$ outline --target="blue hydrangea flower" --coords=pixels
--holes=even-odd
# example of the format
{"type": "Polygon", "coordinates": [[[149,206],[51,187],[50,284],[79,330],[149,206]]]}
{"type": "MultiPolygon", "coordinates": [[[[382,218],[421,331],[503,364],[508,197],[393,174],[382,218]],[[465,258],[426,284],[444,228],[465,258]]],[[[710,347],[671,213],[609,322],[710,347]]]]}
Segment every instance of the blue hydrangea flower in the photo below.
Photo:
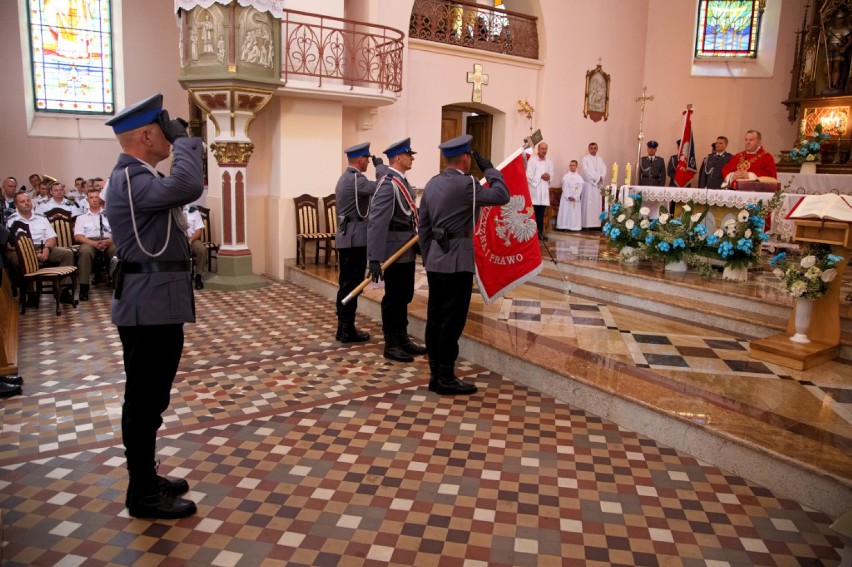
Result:
{"type": "Polygon", "coordinates": [[[657,247],[660,251],[664,252],[668,252],[671,248],[671,246],[666,242],[662,241],[657,243],[657,247]]]}
{"type": "Polygon", "coordinates": [[[614,203],[610,208],[610,215],[615,216],[616,216],[621,209],[622,207],[620,203],[614,203]]]}
{"type": "Polygon", "coordinates": [[[654,242],[655,238],[656,237],[652,234],[648,234],[646,237],[645,242],[645,244],[649,246],[654,242]]]}
{"type": "Polygon", "coordinates": [[[774,268],[777,263],[783,262],[786,258],[786,254],[785,252],[781,252],[774,257],[770,260],[770,265],[774,268]]]}
{"type": "Polygon", "coordinates": [[[693,226],[692,232],[699,236],[704,236],[707,232],[706,226],[701,224],[700,224],[693,226]]]}
{"type": "Polygon", "coordinates": [[[607,222],[602,228],[602,232],[605,234],[609,234],[610,230],[611,230],[612,226],[610,222],[607,222]]]}
{"type": "Polygon", "coordinates": [[[600,221],[604,221],[608,217],[608,213],[605,211],[600,213],[599,218],[600,221]]]}
{"type": "Polygon", "coordinates": [[[669,221],[669,224],[674,225],[681,225],[683,224],[681,220],[679,219],[673,219],[669,221]]]}
{"type": "Polygon", "coordinates": [[[769,235],[761,231],[761,232],[758,233],[758,237],[762,242],[766,242],[770,239],[769,235]]]}
{"type": "Polygon", "coordinates": [[[726,258],[734,254],[734,246],[730,242],[724,241],[719,246],[718,251],[721,257],[726,258]]]}
{"type": "Polygon", "coordinates": [[[612,229],[609,234],[612,240],[616,240],[621,233],[621,230],[618,228],[612,228],[612,229]]]}
{"type": "Polygon", "coordinates": [[[747,210],[752,211],[755,209],[755,205],[753,204],[748,204],[746,207],[747,210]]]}
{"type": "Polygon", "coordinates": [[[632,228],[631,231],[631,235],[634,239],[639,237],[640,232],[640,228],[638,226],[634,226],[633,230],[632,228]]]}
{"type": "Polygon", "coordinates": [[[747,254],[751,253],[753,249],[753,243],[751,239],[742,238],[737,241],[736,248],[742,251],[747,254]]]}
{"type": "Polygon", "coordinates": [[[715,234],[711,234],[713,235],[708,236],[706,240],[707,244],[714,247],[719,243],[720,239],[715,234]]]}
{"type": "Polygon", "coordinates": [[[655,228],[658,224],[659,223],[658,219],[655,219],[651,220],[649,227],[651,229],[655,228]]]}
{"type": "Polygon", "coordinates": [[[681,238],[677,238],[673,240],[672,244],[673,248],[678,248],[685,249],[685,243],[683,239],[681,238]]]}
{"type": "Polygon", "coordinates": [[[799,151],[795,148],[790,151],[790,155],[792,158],[796,158],[799,157],[799,151]]]}
{"type": "Polygon", "coordinates": [[[840,262],[845,258],[842,257],[837,255],[831,254],[830,254],[826,256],[826,260],[829,266],[830,267],[831,267],[840,262]]]}

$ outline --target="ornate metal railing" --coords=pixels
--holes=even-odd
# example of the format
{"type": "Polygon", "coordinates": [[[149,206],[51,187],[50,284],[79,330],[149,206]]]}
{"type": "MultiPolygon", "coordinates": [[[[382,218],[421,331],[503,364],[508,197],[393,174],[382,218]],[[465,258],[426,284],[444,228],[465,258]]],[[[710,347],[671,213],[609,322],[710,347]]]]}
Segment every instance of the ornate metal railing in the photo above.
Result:
{"type": "Polygon", "coordinates": [[[285,85],[290,77],[309,77],[318,79],[318,87],[328,80],[354,88],[358,86],[377,87],[383,91],[401,92],[402,88],[403,32],[389,27],[290,10],[286,10],[282,22],[282,53],[281,76],[285,85]]]}
{"type": "Polygon", "coordinates": [[[534,59],[538,58],[537,18],[526,15],[492,8],[465,1],[433,0],[415,0],[410,21],[409,37],[470,48],[479,49],[534,59]]]}

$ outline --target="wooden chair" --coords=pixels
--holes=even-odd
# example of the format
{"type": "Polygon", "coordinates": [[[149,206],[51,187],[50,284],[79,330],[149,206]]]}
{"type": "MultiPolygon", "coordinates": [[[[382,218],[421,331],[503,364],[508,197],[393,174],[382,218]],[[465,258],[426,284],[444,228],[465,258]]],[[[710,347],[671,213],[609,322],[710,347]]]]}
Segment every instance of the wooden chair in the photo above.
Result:
{"type": "Polygon", "coordinates": [[[79,252],[80,246],[74,242],[74,220],[70,213],[64,209],[59,208],[55,208],[46,212],[45,216],[50,223],[57,236],[57,246],[67,248],[73,251],[75,256],[75,263],[79,252]]]}
{"type": "Polygon", "coordinates": [[[212,272],[212,261],[215,257],[218,261],[218,252],[220,248],[219,244],[213,242],[211,237],[210,220],[210,209],[205,207],[198,206],[197,208],[202,218],[204,225],[202,232],[202,240],[207,250],[207,271],[212,272]]]}
{"type": "Polygon", "coordinates": [[[321,243],[326,243],[332,235],[321,231],[318,209],[318,201],[316,197],[306,194],[294,198],[297,235],[297,264],[305,269],[306,263],[305,249],[307,242],[312,241],[317,243],[314,262],[318,264],[321,243]]]}
{"type": "Polygon", "coordinates": [[[333,250],[335,259],[334,266],[337,269],[339,265],[339,260],[338,251],[336,245],[336,234],[338,226],[338,222],[336,204],[336,195],[333,193],[323,198],[323,204],[325,215],[326,225],[326,230],[331,236],[325,245],[326,251],[326,255],[325,262],[328,267],[329,263],[329,251],[333,250]]]}
{"type": "Polygon", "coordinates": [[[549,187],[549,198],[550,204],[545,211],[544,222],[545,232],[551,227],[551,220],[555,217],[557,217],[562,195],[562,187],[549,187]]]}
{"type": "MultiPolygon", "coordinates": [[[[76,298],[78,285],[77,270],[76,266],[40,267],[36,253],[36,249],[28,229],[24,230],[20,226],[16,227],[14,222],[13,227],[16,252],[18,257],[20,273],[19,292],[19,300],[22,316],[26,310],[26,303],[27,289],[32,282],[34,289],[34,293],[41,295],[50,293],[54,296],[57,316],[61,314],[60,298],[61,290],[61,280],[66,277],[70,277],[72,281],[72,296],[76,298]],[[51,291],[43,291],[43,282],[51,283],[51,291]]],[[[75,298],[72,304],[75,309],[78,305],[75,298]]]]}

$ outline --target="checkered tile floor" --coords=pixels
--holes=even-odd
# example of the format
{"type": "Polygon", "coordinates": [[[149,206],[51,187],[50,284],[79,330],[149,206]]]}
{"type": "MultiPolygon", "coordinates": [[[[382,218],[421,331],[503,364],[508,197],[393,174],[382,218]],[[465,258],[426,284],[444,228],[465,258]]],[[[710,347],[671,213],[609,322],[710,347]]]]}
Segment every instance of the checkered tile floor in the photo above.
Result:
{"type": "MultiPolygon", "coordinates": [[[[120,344],[109,320],[107,290],[95,287],[90,301],[57,317],[43,307],[21,318],[20,357],[26,395],[0,401],[0,512],[2,516],[2,566],[195,565],[199,566],[312,565],[417,566],[630,565],[837,565],[840,541],[827,529],[831,519],[711,466],[471,364],[462,362],[459,370],[482,389],[471,398],[440,397],[427,392],[428,368],[424,360],[404,365],[384,360],[378,340],[347,348],[331,340],[336,326],[331,302],[289,284],[274,283],[262,290],[234,293],[203,291],[197,295],[199,323],[187,326],[186,349],[159,445],[161,472],[188,478],[200,513],[184,520],[151,522],[129,518],[123,506],[126,477],[119,434],[122,375],[120,344]]],[[[698,344],[652,333],[632,332],[623,339],[637,365],[680,367],[697,358],[717,358],[730,367],[728,353],[743,348],[736,340],[710,339],[698,344]]],[[[614,326],[605,306],[572,304],[566,313],[578,325],[614,326]]],[[[505,317],[552,315],[550,307],[516,302],[505,317]]],[[[362,320],[367,331],[380,337],[377,322],[362,320]]],[[[733,371],[761,375],[760,367],[739,367],[733,371]]]]}

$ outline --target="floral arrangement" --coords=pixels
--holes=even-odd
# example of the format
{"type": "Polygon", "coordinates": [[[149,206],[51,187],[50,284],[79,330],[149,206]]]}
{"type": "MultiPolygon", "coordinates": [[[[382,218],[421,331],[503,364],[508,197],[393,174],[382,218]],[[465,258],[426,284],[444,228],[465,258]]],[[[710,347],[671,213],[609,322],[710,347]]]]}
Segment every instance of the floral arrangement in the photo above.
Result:
{"type": "Polygon", "coordinates": [[[764,232],[766,216],[776,209],[780,204],[783,198],[782,190],[778,189],[764,209],[763,202],[747,205],[745,209],[740,210],[736,219],[730,219],[712,234],[707,236],[702,254],[725,262],[727,267],[740,268],[756,265],[760,262],[760,254],[761,244],[769,240],[769,236],[764,232]]]}
{"type": "Polygon", "coordinates": [[[836,265],[845,259],[831,253],[831,247],[825,244],[812,244],[802,249],[800,259],[791,258],[784,252],[778,254],[770,260],[770,265],[773,269],[773,273],[780,279],[783,285],[782,290],[795,298],[819,299],[828,291],[829,284],[837,277],[836,265]]]}
{"type": "Polygon", "coordinates": [[[820,161],[820,154],[822,143],[829,138],[829,134],[823,133],[822,124],[817,124],[814,129],[814,133],[810,136],[802,136],[793,149],[786,153],[782,152],[782,161],[786,161],[798,163],[820,161]]]}
{"type": "Polygon", "coordinates": [[[703,211],[696,211],[694,201],[690,201],[684,205],[680,217],[670,214],[666,206],[661,206],[659,218],[650,221],[643,248],[648,256],[658,258],[668,263],[683,261],[686,253],[692,253],[703,247],[707,234],[706,227],[702,224],[710,207],[706,206],[703,211]]]}
{"type": "MultiPolygon", "coordinates": [[[[625,198],[624,203],[615,202],[605,211],[601,213],[600,220],[605,223],[602,228],[603,234],[607,236],[607,243],[609,247],[614,248],[620,251],[627,246],[638,248],[640,244],[645,238],[651,221],[647,218],[650,211],[647,207],[642,207],[642,194],[632,194],[625,198]]],[[[611,198],[606,202],[612,202],[611,198]]]]}

